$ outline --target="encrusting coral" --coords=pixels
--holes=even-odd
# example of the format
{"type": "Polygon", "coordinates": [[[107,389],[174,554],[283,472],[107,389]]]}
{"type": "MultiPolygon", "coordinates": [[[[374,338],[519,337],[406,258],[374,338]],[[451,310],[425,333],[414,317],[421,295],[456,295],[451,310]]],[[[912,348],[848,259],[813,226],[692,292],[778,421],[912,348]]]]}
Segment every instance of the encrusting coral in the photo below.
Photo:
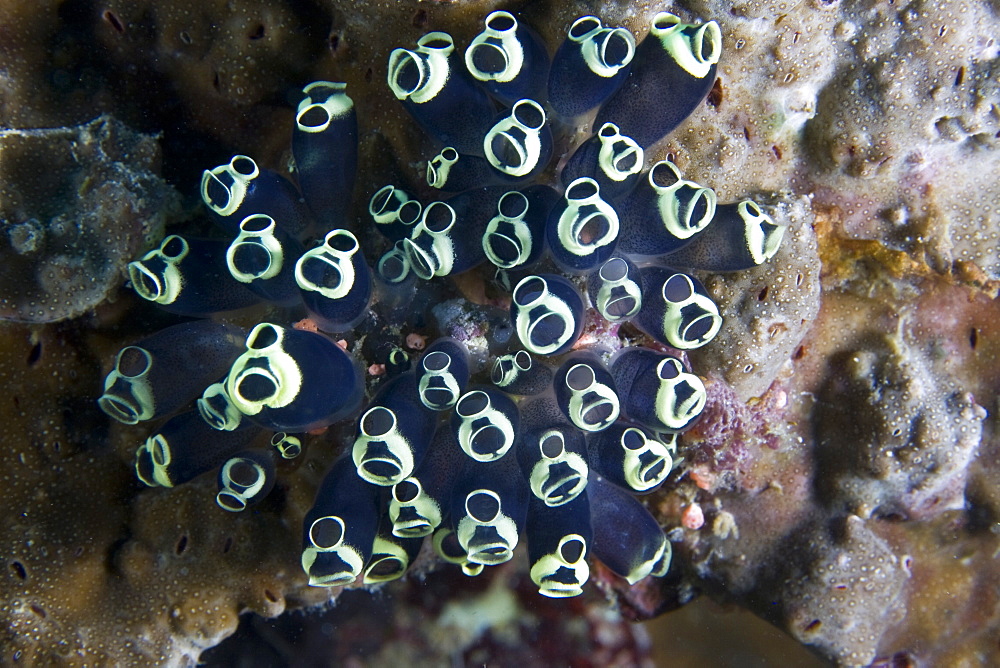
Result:
{"type": "Polygon", "coordinates": [[[817,399],[816,422],[818,434],[840,433],[842,440],[825,439],[817,440],[819,464],[827,474],[819,483],[821,495],[830,503],[846,504],[846,509],[867,518],[873,513],[918,519],[964,508],[968,468],[982,437],[982,422],[987,413],[955,380],[941,374],[933,374],[926,358],[900,337],[888,337],[883,345],[869,341],[864,349],[849,350],[833,358],[838,367],[817,399]],[[868,403],[885,409],[874,413],[861,407],[868,403]]]}
{"type": "MultiPolygon", "coordinates": [[[[996,9],[989,3],[915,3],[713,2],[666,8],[689,19],[720,22],[723,55],[708,99],[670,137],[645,149],[647,166],[668,157],[686,178],[714,187],[721,203],[751,196],[790,226],[774,259],[763,268],[736,274],[697,273],[724,319],[716,340],[682,356],[706,384],[702,419],[678,439],[677,465],[666,486],[643,499],[673,545],[675,567],[667,578],[629,586],[594,562],[590,578],[632,619],[643,619],[680,606],[701,592],[754,610],[835,663],[998,662],[996,554],[1000,503],[994,422],[998,368],[996,234],[996,9]]],[[[170,490],[142,490],[131,469],[135,448],[149,428],[112,424],[95,408],[103,374],[118,350],[176,322],[124,292],[58,313],[75,320],[37,327],[5,323],[0,373],[12,399],[4,413],[7,450],[0,543],[7,557],[1,604],[3,658],[39,664],[137,660],[188,663],[234,630],[243,611],[269,616],[328,600],[327,591],[308,586],[299,565],[300,526],[325,469],[354,437],[352,424],[303,437],[303,455],[277,464],[277,484],[265,501],[237,516],[215,506],[216,482],[207,475],[170,490]]],[[[221,4],[158,3],[152,15],[141,4],[89,3],[43,11],[10,9],[13,38],[0,48],[18,55],[2,73],[0,120],[15,128],[83,124],[104,110],[144,131],[162,130],[163,170],[193,200],[195,174],[240,152],[285,175],[296,90],[312,80],[344,81],[359,111],[359,174],[352,217],[364,220],[369,194],[404,175],[422,175],[422,161],[434,155],[384,84],[389,52],[431,30],[448,30],[462,48],[470,43],[490,10],[507,9],[538,29],[551,54],[573,19],[589,11],[641,38],[656,7],[532,3],[519,12],[504,3],[405,3],[391,9],[372,3],[298,3],[230,14],[221,4]],[[129,71],[155,72],[148,93],[135,95],[129,71]]],[[[504,318],[483,279],[443,279],[420,321],[347,344],[369,364],[386,359],[381,340],[466,335],[473,360],[488,361],[504,318]]],[[[156,163],[118,157],[93,171],[117,185],[130,168],[153,189],[128,191],[136,211],[159,209],[174,196],[156,177],[156,163]]],[[[531,642],[531,626],[512,627],[500,615],[496,627],[465,636],[468,661],[489,662],[506,645],[531,642]]],[[[535,596],[520,555],[510,565],[490,570],[464,587],[535,596]]],[[[612,349],[648,341],[638,330],[590,317],[580,340],[612,349]]],[[[545,631],[553,639],[572,626],[572,614],[595,616],[593,588],[563,607],[571,612],[545,631]]],[[[584,120],[555,127],[555,145],[573,148],[597,130],[584,120]]],[[[224,320],[248,330],[263,319],[282,322],[279,308],[235,312],[224,320]]],[[[420,618],[433,603],[408,598],[394,603],[397,620],[420,618]]],[[[103,125],[57,130],[53,136],[86,137],[100,126],[124,138],[129,131],[108,119],[103,125]]],[[[405,591],[434,564],[425,553],[407,582],[383,585],[389,596],[405,591]]],[[[122,222],[122,237],[142,244],[146,216],[122,222]]],[[[205,236],[209,225],[198,218],[167,230],[205,236]]],[[[426,581],[454,587],[466,577],[438,570],[426,581]]],[[[15,170],[3,186],[26,192],[28,174],[15,170]]],[[[482,596],[481,602],[499,615],[510,597],[482,596]]],[[[13,236],[28,219],[6,216],[4,240],[13,236]]],[[[20,284],[2,289],[7,304],[25,296],[20,284]]],[[[341,620],[334,634],[366,642],[341,620]]],[[[62,305],[65,296],[56,288],[42,296],[62,305]]],[[[58,217],[45,207],[40,227],[58,217]]],[[[650,626],[669,625],[683,609],[650,626]]],[[[85,214],[93,204],[68,202],[85,214]]]]}
{"type": "Polygon", "coordinates": [[[76,128],[0,131],[0,219],[5,233],[0,241],[0,316],[7,320],[42,323],[60,321],[86,313],[106,300],[118,288],[123,267],[140,251],[159,239],[165,224],[180,219],[180,195],[157,176],[160,150],[153,137],[137,133],[111,117],[103,116],[76,128]]]}
{"type": "Polygon", "coordinates": [[[769,600],[760,604],[761,613],[766,616],[775,613],[797,640],[815,646],[838,663],[854,665],[868,662],[885,630],[903,614],[900,597],[907,577],[907,557],[897,557],[886,542],[871,532],[859,517],[850,516],[830,526],[820,525],[805,526],[794,540],[779,548],[782,554],[779,567],[760,574],[762,590],[772,592],[769,600]]]}

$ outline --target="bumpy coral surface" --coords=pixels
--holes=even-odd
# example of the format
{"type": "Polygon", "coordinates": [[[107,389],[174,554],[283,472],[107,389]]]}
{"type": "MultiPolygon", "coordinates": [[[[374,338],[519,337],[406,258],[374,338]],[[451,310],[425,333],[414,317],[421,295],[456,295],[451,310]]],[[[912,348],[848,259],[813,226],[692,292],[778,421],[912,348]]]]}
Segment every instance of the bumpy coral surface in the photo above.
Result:
{"type": "MultiPolygon", "coordinates": [[[[679,440],[679,469],[647,505],[672,539],[677,570],[665,580],[629,587],[596,568],[592,578],[629,619],[644,619],[681,606],[702,592],[765,617],[828,660],[841,663],[922,664],[1000,662],[996,640],[1000,619],[995,556],[1000,545],[1000,472],[994,416],[1000,367],[997,295],[997,18],[995,2],[830,3],[809,2],[684,3],[669,10],[721,24],[724,51],[717,85],[689,120],[648,152],[647,162],[670,155],[686,177],[715,187],[722,202],[750,195],[784,208],[792,225],[771,265],[736,276],[701,276],[726,321],[715,343],[689,356],[709,392],[702,420],[679,440]]],[[[173,323],[124,291],[74,310],[59,285],[38,296],[76,320],[40,327],[5,324],[1,374],[10,399],[4,411],[3,513],[0,535],[7,566],[0,586],[3,660],[47,665],[150,660],[184,664],[234,631],[243,611],[270,616],[326,600],[326,592],[308,587],[299,565],[300,524],[324,469],[351,437],[350,427],[307,438],[302,460],[279,466],[279,485],[264,504],[238,518],[215,507],[209,476],[170,490],[141,490],[131,469],[134,450],[149,430],[112,424],[95,408],[101,378],[118,349],[173,323]]],[[[144,131],[162,131],[163,173],[193,201],[197,173],[242,152],[279,171],[286,166],[292,92],[313,79],[345,80],[360,109],[361,160],[373,168],[359,177],[357,193],[369,194],[399,173],[418,173],[426,149],[384,84],[389,51],[429,30],[446,29],[464,46],[480,28],[483,15],[505,3],[399,3],[390,7],[374,3],[292,4],[234,12],[224,3],[177,3],[5,5],[0,122],[20,137],[24,128],[83,124],[105,111],[144,131]]],[[[489,662],[499,647],[536,644],[538,629],[574,630],[624,638],[601,646],[626,648],[621,618],[572,607],[540,624],[512,624],[510,585],[526,578],[506,572],[470,581],[467,593],[428,600],[403,594],[420,581],[385,585],[396,641],[384,650],[406,652],[411,626],[427,612],[466,649],[468,662],[489,662]],[[492,632],[461,636],[447,620],[489,609],[492,632]]],[[[522,14],[553,50],[573,18],[590,10],[640,36],[657,6],[532,3],[522,14]]],[[[435,320],[400,334],[452,327],[485,342],[483,281],[449,282],[435,320]]],[[[98,173],[138,212],[164,209],[124,174],[155,175],[156,164],[134,156],[98,173]]],[[[23,300],[36,266],[30,264],[0,296],[9,304],[23,300]]],[[[135,240],[150,217],[120,219],[114,235],[135,240]]],[[[692,606],[667,614],[647,628],[668,636],[692,606]]],[[[636,331],[585,330],[595,340],[632,342],[636,331]]],[[[287,646],[259,621],[246,621],[271,648],[287,646]]],[[[33,184],[22,172],[4,180],[4,191],[26,192],[33,184]]],[[[331,626],[338,640],[370,637],[347,622],[331,626]]],[[[99,204],[80,201],[70,219],[87,221],[99,204]]],[[[572,144],[592,130],[583,123],[561,130],[572,144]]],[[[48,209],[34,216],[45,229],[60,215],[48,209]]],[[[241,313],[230,320],[246,327],[262,315],[241,313]]],[[[361,356],[372,362],[377,352],[360,343],[361,356]]],[[[436,639],[435,651],[460,652],[436,639]]]]}
{"type": "Polygon", "coordinates": [[[889,338],[884,347],[873,341],[863,350],[847,350],[842,357],[834,357],[838,367],[818,398],[817,429],[819,434],[842,433],[843,440],[827,439],[818,443],[818,457],[827,475],[819,483],[822,495],[848,505],[846,509],[864,516],[896,514],[906,519],[919,519],[937,514],[942,510],[959,510],[964,507],[968,468],[982,437],[982,421],[987,412],[952,379],[933,375],[920,354],[897,339],[889,338]],[[860,408],[858,403],[878,405],[886,410],[877,413],[860,408]]]}
{"type": "Polygon", "coordinates": [[[0,220],[4,234],[0,244],[3,269],[0,273],[0,318],[24,322],[54,322],[78,316],[101,304],[118,290],[122,269],[136,254],[161,236],[164,224],[179,218],[180,199],[176,191],[157,176],[160,151],[153,137],[140,134],[104,115],[81,127],[45,130],[0,130],[0,220]]]}
{"type": "Polygon", "coordinates": [[[786,561],[787,572],[777,571],[784,582],[774,587],[776,598],[784,601],[780,615],[794,636],[802,642],[816,646],[840,663],[856,664],[868,661],[885,631],[898,616],[899,596],[908,574],[886,543],[870,532],[858,517],[848,517],[840,526],[806,528],[797,545],[787,546],[795,555],[786,561]]]}

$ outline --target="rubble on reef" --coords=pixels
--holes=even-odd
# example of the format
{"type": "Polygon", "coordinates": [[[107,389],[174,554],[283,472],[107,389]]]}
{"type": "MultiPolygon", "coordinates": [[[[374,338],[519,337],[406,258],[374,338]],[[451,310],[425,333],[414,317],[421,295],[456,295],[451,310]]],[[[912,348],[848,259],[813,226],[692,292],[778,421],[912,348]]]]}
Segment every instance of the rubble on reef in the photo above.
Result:
{"type": "MultiPolygon", "coordinates": [[[[8,2],[0,11],[5,36],[0,50],[0,319],[0,386],[5,389],[0,534],[0,662],[33,665],[150,662],[185,665],[237,656],[241,649],[286,659],[298,650],[348,657],[489,663],[504,655],[535,666],[586,654],[593,663],[640,665],[651,660],[644,633],[665,635],[699,595],[752,611],[828,662],[881,665],[1000,664],[1000,448],[994,415],[1000,406],[1000,184],[999,10],[995,2],[692,1],[675,3],[583,2],[295,2],[291,3],[87,2],[8,2]],[[771,263],[739,274],[699,274],[725,320],[715,344],[688,354],[709,395],[701,421],[679,439],[676,467],[665,487],[642,499],[672,540],[675,564],[667,577],[628,586],[597,564],[582,598],[541,602],[532,590],[523,554],[475,579],[441,569],[426,550],[408,577],[370,594],[309,587],[299,564],[301,524],[322,476],[354,428],[344,423],[305,437],[303,457],[279,463],[276,489],[261,505],[236,517],[217,508],[211,475],[172,489],[149,489],[136,482],[132,458],[150,428],[113,423],[96,407],[103,376],[117,349],[176,322],[124,289],[123,266],[182,219],[189,229],[208,229],[196,206],[196,175],[238,151],[287,173],[292,91],[317,77],[347,82],[359,111],[361,155],[372,168],[358,177],[355,214],[391,174],[417,172],[426,152],[384,83],[388,52],[430,30],[446,29],[464,46],[494,8],[518,12],[553,46],[575,16],[591,11],[640,35],[650,15],[663,9],[721,25],[724,51],[714,91],[682,126],[647,152],[647,163],[669,156],[688,178],[714,186],[722,202],[751,195],[781,211],[790,228],[771,263]],[[335,603],[307,632],[285,613],[326,606],[335,603]]],[[[398,333],[416,342],[438,327],[487,357],[483,335],[496,308],[476,274],[446,281],[424,327],[398,333]]],[[[631,326],[596,329],[590,322],[584,336],[617,344],[642,336],[631,326]]],[[[247,327],[276,311],[270,307],[228,315],[226,321],[247,327]]],[[[586,120],[558,131],[572,145],[589,134],[586,120]]],[[[356,343],[366,367],[383,353],[356,343]]]]}

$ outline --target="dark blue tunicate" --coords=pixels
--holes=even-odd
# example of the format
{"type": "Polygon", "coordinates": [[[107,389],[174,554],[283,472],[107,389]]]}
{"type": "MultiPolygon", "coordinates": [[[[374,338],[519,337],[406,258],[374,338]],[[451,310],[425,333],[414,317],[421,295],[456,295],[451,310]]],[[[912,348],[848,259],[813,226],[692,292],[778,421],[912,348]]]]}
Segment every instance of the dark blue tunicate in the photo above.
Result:
{"type": "Polygon", "coordinates": [[[482,243],[487,259],[498,267],[506,269],[528,266],[536,262],[544,251],[545,228],[550,212],[562,198],[552,187],[542,184],[536,184],[519,191],[514,190],[506,192],[497,202],[497,208],[484,231],[482,243]]]}
{"type": "Polygon", "coordinates": [[[506,191],[504,187],[494,186],[467,191],[444,201],[431,202],[424,208],[422,219],[413,229],[409,238],[403,242],[413,271],[421,278],[428,279],[434,276],[446,276],[461,273],[473,268],[486,260],[482,244],[482,237],[501,197],[506,191]]]}
{"type": "Polygon", "coordinates": [[[263,432],[262,428],[249,423],[231,431],[218,431],[209,426],[196,411],[186,411],[171,418],[151,434],[147,440],[137,449],[135,466],[137,477],[148,486],[172,487],[189,481],[220,466],[229,457],[246,448],[253,439],[263,432]]]}
{"type": "Polygon", "coordinates": [[[560,409],[555,399],[554,391],[540,396],[530,398],[519,403],[519,410],[521,417],[522,433],[554,426],[563,426],[568,429],[573,427],[560,409]]]}
{"type": "Polygon", "coordinates": [[[522,345],[530,352],[545,356],[557,355],[567,351],[575,344],[582,331],[585,313],[583,299],[572,283],[560,276],[550,274],[528,275],[516,285],[512,296],[511,319],[522,345]]]}
{"type": "Polygon", "coordinates": [[[468,554],[459,541],[458,535],[449,522],[436,529],[432,537],[432,542],[436,555],[446,562],[452,564],[459,565],[466,576],[473,577],[480,575],[486,567],[481,563],[474,563],[469,561],[468,554]]]}
{"type": "Polygon", "coordinates": [[[428,186],[442,191],[455,193],[485,186],[511,183],[514,179],[495,169],[486,158],[476,155],[461,154],[450,146],[444,148],[436,155],[428,161],[426,171],[426,181],[428,186]]]}
{"type": "Polygon", "coordinates": [[[611,367],[611,373],[619,390],[623,416],[653,431],[660,432],[681,432],[689,428],[701,414],[708,396],[703,383],[696,375],[687,371],[677,358],[645,348],[627,347],[616,354],[611,367]]]}
{"type": "Polygon", "coordinates": [[[196,403],[197,409],[203,418],[213,429],[230,431],[242,425],[244,416],[229,396],[226,390],[226,379],[224,376],[221,380],[206,387],[196,403]]]}
{"type": "Polygon", "coordinates": [[[654,437],[652,433],[638,426],[620,420],[606,430],[589,434],[587,438],[589,460],[591,467],[607,480],[634,493],[648,493],[658,488],[670,473],[673,463],[673,459],[668,447],[654,437]]]}
{"type": "Polygon", "coordinates": [[[372,553],[363,570],[363,584],[368,585],[380,584],[401,578],[416,559],[420,552],[423,544],[423,537],[413,537],[409,538],[395,536],[391,531],[391,524],[383,520],[380,524],[378,532],[373,543],[372,553]]]}
{"type": "Polygon", "coordinates": [[[677,250],[692,242],[695,237],[710,224],[716,211],[716,196],[713,190],[705,188],[694,182],[683,179],[679,170],[671,161],[663,160],[653,165],[647,173],[643,175],[630,195],[616,207],[620,215],[621,228],[618,249],[635,257],[653,257],[677,250]]]}
{"type": "Polygon", "coordinates": [[[302,89],[305,97],[298,106],[292,138],[292,152],[295,159],[298,181],[305,199],[321,230],[347,226],[357,169],[358,139],[356,111],[352,100],[345,92],[346,84],[323,81],[315,81],[302,89]]]}
{"type": "Polygon", "coordinates": [[[595,125],[612,122],[645,149],[651,146],[672,131],[700,105],[712,88],[716,78],[716,64],[721,53],[722,39],[721,31],[715,20],[699,25],[683,24],[678,16],[662,11],[653,18],[649,34],[636,49],[630,72],[617,92],[603,105],[596,118],[595,125]]]}
{"type": "Polygon", "coordinates": [[[402,189],[390,184],[382,187],[372,196],[369,202],[369,214],[375,224],[375,229],[392,242],[399,241],[408,237],[421,217],[423,207],[420,201],[410,195],[402,189]]]}
{"type": "Polygon", "coordinates": [[[388,510],[393,534],[402,537],[422,537],[430,534],[450,518],[452,489],[467,467],[475,464],[462,451],[450,427],[445,425],[439,428],[435,434],[428,452],[413,474],[393,486],[388,510]]]}
{"type": "Polygon", "coordinates": [[[411,315],[414,308],[414,298],[417,290],[418,278],[411,265],[403,241],[398,241],[376,261],[374,275],[374,290],[373,307],[388,323],[401,324],[411,315]]]}
{"type": "Polygon", "coordinates": [[[560,175],[564,187],[580,177],[590,177],[597,182],[603,198],[612,202],[616,202],[630,193],[638,181],[644,165],[644,151],[629,137],[622,135],[617,127],[612,123],[606,123],[598,129],[596,134],[580,145],[564,165],[560,175]]]}
{"type": "Polygon", "coordinates": [[[164,417],[180,409],[201,394],[205,387],[227,373],[232,363],[242,353],[245,331],[238,327],[207,321],[196,321],[168,327],[119,351],[114,367],[105,379],[104,392],[97,402],[104,412],[121,422],[128,424],[164,417]]]}
{"type": "Polygon", "coordinates": [[[271,439],[270,444],[282,459],[295,459],[303,452],[302,439],[301,435],[295,435],[284,432],[276,432],[271,439]]]}
{"type": "Polygon", "coordinates": [[[643,303],[642,283],[640,270],[628,256],[616,253],[588,275],[587,280],[588,295],[593,306],[607,321],[615,323],[628,321],[638,313],[643,303]]]}
{"type": "Polygon", "coordinates": [[[661,260],[675,266],[721,272],[744,270],[760,265],[769,260],[778,250],[787,226],[777,224],[753,201],[745,200],[737,203],[718,206],[711,224],[692,239],[690,244],[675,252],[662,256],[661,260]]]}
{"type": "Polygon", "coordinates": [[[467,466],[465,471],[454,487],[451,506],[452,522],[460,545],[465,549],[469,562],[487,565],[497,565],[510,560],[524,526],[529,492],[518,466],[517,458],[511,453],[492,461],[477,461],[467,466]]]}
{"type": "Polygon", "coordinates": [[[662,576],[669,570],[672,554],[672,548],[662,529],[646,508],[628,493],[593,473],[587,488],[593,534],[591,553],[613,572],[622,577],[632,584],[649,575],[662,576]]]}
{"type": "Polygon", "coordinates": [[[444,146],[450,146],[460,153],[483,156],[483,140],[492,123],[494,112],[493,106],[486,93],[473,82],[455,50],[454,40],[446,32],[431,32],[417,40],[417,50],[397,48],[390,55],[388,65],[388,83],[391,90],[421,127],[444,146]]]}
{"type": "Polygon", "coordinates": [[[501,356],[496,359],[491,370],[491,379],[498,388],[510,394],[524,396],[533,396],[546,391],[551,387],[553,374],[552,369],[546,365],[533,359],[531,355],[522,349],[515,353],[501,356]]]}
{"type": "Polygon", "coordinates": [[[294,276],[295,264],[303,252],[303,247],[295,238],[278,229],[273,218],[262,214],[250,215],[240,223],[240,232],[227,249],[226,261],[231,275],[263,299],[284,306],[292,306],[299,303],[301,298],[294,276]]]}
{"type": "Polygon", "coordinates": [[[620,227],[618,214],[612,205],[603,199],[597,181],[588,177],[582,177],[569,184],[562,199],[551,211],[546,227],[546,239],[553,258],[563,271],[575,274],[585,273],[597,267],[613,254],[617,246],[620,227]]]}
{"type": "Polygon", "coordinates": [[[238,453],[226,460],[220,468],[217,480],[218,491],[215,502],[223,509],[232,512],[240,512],[261,502],[271,492],[276,480],[276,472],[273,454],[267,450],[249,450],[238,453]]]}
{"type": "Polygon", "coordinates": [[[358,470],[358,475],[370,483],[383,486],[391,486],[412,474],[423,459],[433,437],[437,421],[437,415],[421,403],[416,375],[411,372],[393,378],[383,385],[358,420],[352,451],[353,460],[358,470]]]}
{"type": "Polygon", "coordinates": [[[391,377],[401,374],[409,370],[412,366],[412,361],[408,353],[402,348],[395,346],[389,351],[385,361],[386,373],[391,377]]]}
{"type": "Polygon", "coordinates": [[[519,431],[519,415],[517,405],[502,392],[493,388],[475,388],[462,395],[454,408],[451,419],[452,429],[461,448],[470,457],[479,462],[489,462],[500,458],[507,454],[516,441],[519,431]]]}
{"type": "Polygon", "coordinates": [[[465,53],[466,67],[473,78],[477,80],[496,98],[507,105],[512,105],[518,100],[529,97],[543,102],[549,70],[549,59],[547,50],[539,35],[528,26],[506,11],[494,11],[486,17],[484,30],[474,38],[465,53]]]}
{"type": "Polygon", "coordinates": [[[218,223],[230,234],[239,233],[239,225],[248,215],[261,214],[267,215],[275,220],[278,228],[291,235],[297,235],[307,227],[310,221],[310,216],[304,201],[292,183],[276,172],[259,166],[251,157],[236,154],[228,163],[203,172],[200,191],[202,199],[218,223]]]}
{"type": "Polygon", "coordinates": [[[594,556],[630,582],[668,571],[672,550],[662,528],[633,494],[647,494],[665,482],[675,461],[677,435],[694,424],[707,402],[705,384],[676,357],[629,345],[614,356],[610,370],[593,352],[576,352],[587,315],[581,285],[607,323],[630,322],[660,343],[686,349],[705,344],[722,322],[705,288],[694,277],[662,265],[728,270],[757,265],[774,255],[784,231],[751,202],[716,207],[715,193],[686,180],[668,160],[643,171],[646,148],[698,106],[714,80],[721,37],[716,23],[687,27],[669,13],[657,14],[650,37],[637,49],[632,34],[587,15],[574,22],[550,69],[544,43],[508,11],[493,11],[461,61],[449,34],[429,33],[412,50],[396,49],[389,58],[388,85],[436,143],[426,182],[450,198],[426,204],[395,184],[382,187],[368,200],[368,218],[389,242],[367,249],[380,261],[369,268],[350,218],[358,155],[357,116],[344,84],[319,81],[305,87],[291,147],[302,196],[291,182],[242,155],[203,176],[203,199],[236,237],[230,244],[168,237],[161,248],[129,267],[137,292],[177,312],[204,315],[257,302],[237,281],[245,280],[265,300],[290,308],[303,300],[312,320],[323,330],[354,333],[370,361],[385,362],[386,375],[363,410],[365,382],[359,365],[326,335],[261,322],[217,370],[213,352],[199,354],[195,370],[178,360],[161,381],[151,370],[164,361],[143,351],[122,352],[101,401],[106,411],[125,422],[168,415],[203,389],[198,410],[169,419],[136,453],[136,473],[145,484],[173,486],[219,466],[217,504],[234,513],[261,501],[275,483],[277,460],[302,453],[302,434],[346,419],[357,420],[352,450],[333,464],[304,520],[301,562],[312,586],[376,585],[403,576],[431,534],[436,552],[471,576],[511,559],[520,539],[526,538],[531,578],[542,595],[561,599],[581,594],[594,556]],[[439,338],[415,361],[391,343],[406,332],[433,329],[442,283],[420,280],[463,273],[488,259],[496,266],[497,284],[512,297],[509,314],[502,306],[477,306],[476,333],[487,348],[473,357],[458,339],[439,338]],[[534,181],[549,170],[554,148],[549,120],[556,113],[560,141],[601,104],[594,134],[569,154],[559,173],[565,192],[534,181]],[[496,387],[468,387],[472,373],[482,376],[482,356],[497,357],[490,373],[496,387]],[[323,244],[303,253],[301,239],[327,231],[323,244]],[[541,260],[577,278],[538,272],[541,260]],[[560,355],[551,368],[542,357],[560,355]],[[276,432],[267,446],[265,428],[276,432]]]}
{"type": "Polygon", "coordinates": [[[594,16],[585,16],[576,20],[568,30],[567,37],[557,50],[552,61],[548,86],[549,102],[554,109],[563,116],[572,117],[580,115],[594,108],[610,97],[622,85],[635,53],[635,40],[631,33],[623,28],[603,27],[599,18],[594,16]]]}
{"type": "Polygon", "coordinates": [[[588,351],[579,351],[570,354],[556,372],[553,380],[556,402],[563,414],[577,428],[586,432],[600,431],[609,427],[619,417],[620,403],[614,379],[598,356],[588,351]]]}
{"type": "Polygon", "coordinates": [[[688,274],[663,267],[648,266],[639,270],[643,288],[643,303],[638,313],[631,322],[660,343],[684,350],[699,348],[710,342],[720,330],[722,322],[718,307],[698,279],[688,274]]]}
{"type": "Polygon", "coordinates": [[[430,410],[441,411],[452,408],[465,390],[470,376],[469,354],[465,345],[451,337],[443,337],[433,342],[426,350],[416,365],[416,382],[420,401],[430,410]]]}
{"type": "Polygon", "coordinates": [[[327,234],[322,244],[305,252],[298,260],[295,270],[295,279],[301,291],[302,299],[320,329],[330,332],[345,332],[356,326],[367,316],[373,293],[373,279],[357,239],[351,232],[343,229],[334,229],[327,234]]]}
{"type": "Polygon", "coordinates": [[[545,110],[538,102],[530,99],[523,99],[516,102],[511,109],[500,114],[485,137],[483,148],[487,162],[501,174],[515,182],[522,182],[536,175],[546,167],[551,158],[553,150],[552,137],[547,122],[545,110]]]}
{"type": "Polygon", "coordinates": [[[157,304],[168,311],[182,315],[201,316],[242,308],[259,303],[259,297],[230,275],[226,262],[227,242],[221,240],[185,238],[179,235],[169,235],[161,242],[160,247],[146,254],[139,260],[129,263],[128,272],[133,288],[141,297],[157,304]]]}
{"type": "Polygon", "coordinates": [[[530,498],[525,532],[527,541],[531,580],[539,587],[539,594],[553,598],[563,598],[581,595],[583,586],[589,578],[590,569],[587,558],[592,540],[592,532],[588,497],[585,491],[568,502],[558,506],[549,506],[536,497],[530,498]]]}
{"type": "Polygon", "coordinates": [[[226,381],[227,394],[242,413],[254,422],[275,431],[304,432],[326,426],[346,417],[359,408],[363,394],[364,384],[358,367],[347,353],[327,337],[316,333],[282,327],[269,323],[261,323],[253,329],[247,339],[247,351],[234,362],[226,381]]]}
{"type": "Polygon", "coordinates": [[[562,420],[546,425],[535,425],[529,429],[522,429],[523,434],[517,448],[517,458],[523,475],[534,497],[553,507],[565,504],[578,497],[586,488],[589,469],[587,459],[585,439],[582,433],[562,420]]]}
{"type": "Polygon", "coordinates": [[[371,556],[381,516],[379,504],[382,489],[361,479],[350,457],[342,457],[333,466],[324,478],[318,490],[312,507],[306,514],[303,524],[303,549],[301,559],[303,570],[309,575],[309,584],[313,586],[341,586],[349,584],[361,575],[371,556]]]}

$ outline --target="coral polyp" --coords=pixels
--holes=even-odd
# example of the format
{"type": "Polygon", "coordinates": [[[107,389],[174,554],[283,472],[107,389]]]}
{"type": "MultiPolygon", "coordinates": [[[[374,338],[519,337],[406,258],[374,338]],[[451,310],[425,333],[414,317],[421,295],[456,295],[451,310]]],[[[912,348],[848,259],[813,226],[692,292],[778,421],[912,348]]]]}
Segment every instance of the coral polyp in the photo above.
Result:
{"type": "Polygon", "coordinates": [[[464,54],[447,32],[428,32],[413,51],[398,47],[389,57],[387,85],[431,141],[445,147],[427,163],[427,189],[401,179],[368,194],[370,220],[351,219],[358,150],[357,111],[345,83],[318,81],[304,87],[292,135],[296,185],[241,154],[203,174],[201,194],[229,240],[173,236],[129,268],[138,294],[177,313],[202,316],[264,300],[282,308],[289,319],[306,314],[313,332],[266,322],[257,324],[222,368],[191,376],[180,368],[145,376],[134,408],[111,393],[123,371],[112,372],[101,405],[111,417],[128,422],[167,416],[205,389],[198,411],[173,417],[138,451],[137,472],[146,485],[174,486],[221,465],[217,501],[223,509],[237,513],[259,502],[275,484],[275,447],[265,445],[237,454],[267,430],[271,443],[357,416],[354,443],[333,463],[304,522],[302,566],[316,587],[379,583],[403,576],[427,534],[452,531],[458,545],[433,542],[443,560],[460,561],[469,576],[510,560],[524,533],[529,543],[530,575],[543,596],[577,596],[588,579],[587,559],[596,558],[630,583],[669,571],[672,550],[663,530],[630,492],[648,492],[670,476],[673,440],[696,422],[707,400],[704,384],[681,359],[643,345],[581,342],[587,319],[604,318],[618,326],[631,322],[654,341],[680,351],[707,345],[723,326],[718,307],[687,267],[727,272],[758,265],[773,256],[784,229],[753,202],[717,206],[713,190],[687,181],[669,160],[644,168],[644,150],[668,133],[705,98],[714,81],[721,37],[715,22],[687,25],[670,13],[657,14],[645,41],[591,16],[573,22],[551,65],[534,31],[509,12],[494,12],[464,54]],[[486,264],[497,267],[490,299],[509,308],[509,324],[490,327],[485,358],[454,337],[437,338],[408,370],[371,384],[372,397],[359,412],[364,388],[358,346],[348,352],[327,335],[401,346],[401,327],[423,316],[395,294],[405,284],[426,303],[437,282],[486,264]],[[552,119],[565,123],[597,107],[598,129],[548,183],[554,155],[552,119]]]}

